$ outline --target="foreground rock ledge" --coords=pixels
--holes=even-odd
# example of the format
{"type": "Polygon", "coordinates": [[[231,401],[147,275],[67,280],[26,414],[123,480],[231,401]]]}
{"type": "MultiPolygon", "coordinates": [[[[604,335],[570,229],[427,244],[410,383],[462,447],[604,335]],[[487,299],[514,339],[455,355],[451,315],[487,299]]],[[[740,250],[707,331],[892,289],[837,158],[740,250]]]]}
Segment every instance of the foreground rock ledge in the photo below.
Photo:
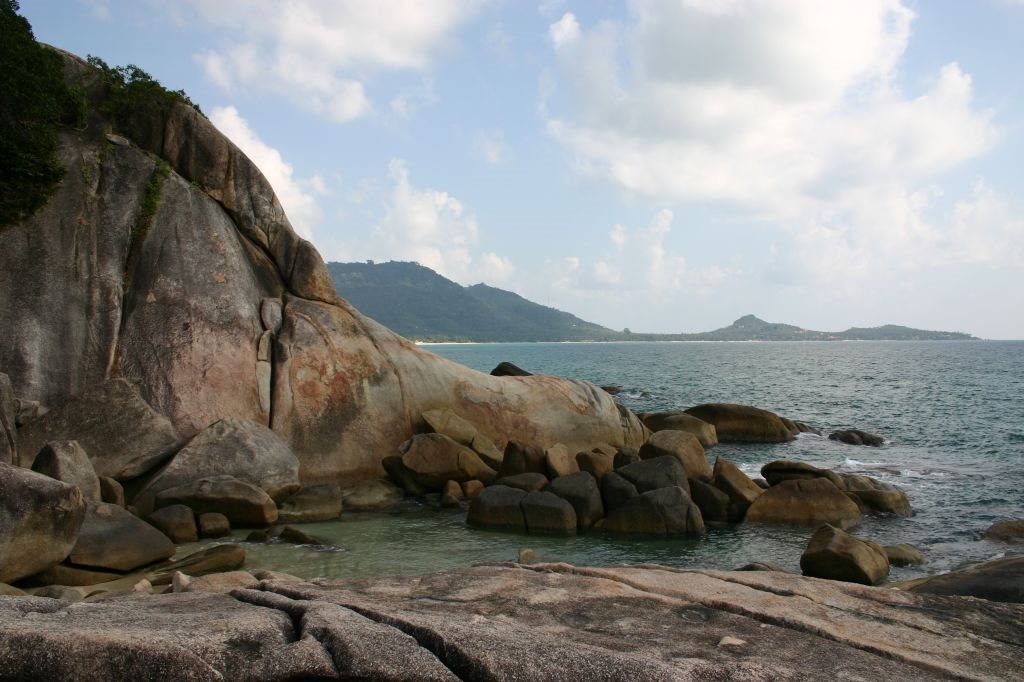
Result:
{"type": "Polygon", "coordinates": [[[124,595],[75,604],[33,597],[0,598],[0,677],[43,679],[210,679],[549,680],[657,680],[1013,679],[1020,675],[1024,648],[1024,606],[953,597],[938,597],[838,583],[773,572],[684,571],[655,566],[584,568],[561,564],[499,564],[419,576],[320,583],[260,582],[259,587],[222,594],[124,595]]]}

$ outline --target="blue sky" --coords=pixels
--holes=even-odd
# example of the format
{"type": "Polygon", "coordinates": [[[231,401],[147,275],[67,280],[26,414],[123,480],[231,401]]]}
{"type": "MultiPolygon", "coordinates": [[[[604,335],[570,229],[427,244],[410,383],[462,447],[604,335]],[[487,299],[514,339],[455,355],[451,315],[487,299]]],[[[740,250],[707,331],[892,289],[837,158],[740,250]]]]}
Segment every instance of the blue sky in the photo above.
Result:
{"type": "Polygon", "coordinates": [[[172,89],[182,88],[267,174],[297,230],[315,243],[327,260],[416,260],[465,285],[483,281],[613,328],[657,332],[701,331],[725,325],[744,314],[826,330],[891,323],[972,333],[988,338],[1024,338],[1024,6],[1021,0],[704,0],[569,1],[455,0],[209,0],[22,0],[21,8],[40,40],[115,64],[136,63],[172,89]]]}

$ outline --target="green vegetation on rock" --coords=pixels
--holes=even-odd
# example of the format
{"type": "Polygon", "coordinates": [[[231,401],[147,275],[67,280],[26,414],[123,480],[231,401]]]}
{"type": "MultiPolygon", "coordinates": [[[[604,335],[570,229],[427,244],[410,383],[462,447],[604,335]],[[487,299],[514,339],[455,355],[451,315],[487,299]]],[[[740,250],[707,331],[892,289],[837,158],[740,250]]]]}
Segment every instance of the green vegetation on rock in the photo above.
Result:
{"type": "Polygon", "coordinates": [[[85,107],[84,96],[80,91],[69,89],[64,82],[61,56],[36,42],[29,22],[18,14],[19,4],[14,0],[0,0],[0,89],[0,226],[0,230],[24,220],[44,206],[66,171],[57,156],[58,137],[57,132],[60,125],[80,125],[84,119],[85,107]]]}

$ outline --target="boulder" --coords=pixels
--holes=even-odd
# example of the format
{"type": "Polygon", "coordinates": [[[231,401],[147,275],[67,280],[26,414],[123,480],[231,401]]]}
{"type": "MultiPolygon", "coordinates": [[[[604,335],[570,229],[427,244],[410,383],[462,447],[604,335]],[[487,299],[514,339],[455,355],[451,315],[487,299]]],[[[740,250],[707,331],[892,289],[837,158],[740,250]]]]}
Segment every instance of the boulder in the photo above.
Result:
{"type": "Polygon", "coordinates": [[[890,564],[894,566],[907,566],[920,565],[926,563],[925,557],[921,551],[913,545],[905,543],[883,546],[882,549],[885,553],[890,564]]]}
{"type": "Polygon", "coordinates": [[[467,520],[468,524],[475,527],[494,530],[503,530],[526,533],[526,522],[521,503],[528,493],[522,490],[502,485],[493,485],[483,490],[471,500],[467,520]]]}
{"type": "Polygon", "coordinates": [[[86,504],[79,488],[20,467],[0,463],[0,583],[8,583],[38,573],[63,560],[74,546],[86,513],[86,504]]]}
{"type": "Polygon", "coordinates": [[[549,480],[544,474],[534,473],[523,473],[498,479],[497,484],[519,489],[528,492],[536,491],[544,489],[548,485],[549,480]]]}
{"type": "Polygon", "coordinates": [[[482,434],[478,433],[473,437],[470,447],[478,454],[485,464],[496,471],[500,470],[502,466],[504,455],[503,451],[497,448],[493,441],[482,434]]]}
{"type": "Polygon", "coordinates": [[[198,533],[201,538],[218,538],[227,536],[231,534],[231,528],[229,519],[222,514],[214,512],[199,514],[197,521],[198,533]]]}
{"type": "Polygon", "coordinates": [[[718,443],[717,433],[714,426],[692,415],[682,411],[664,411],[660,412],[645,413],[639,416],[646,427],[655,432],[666,430],[684,431],[693,434],[705,449],[712,447],[718,443]]]}
{"type": "Polygon", "coordinates": [[[74,586],[75,587],[96,585],[121,580],[126,576],[122,573],[69,565],[64,563],[56,564],[45,570],[21,580],[19,584],[26,587],[54,585],[74,586]]]}
{"type": "Polygon", "coordinates": [[[614,453],[593,451],[577,453],[576,458],[577,465],[581,471],[589,472],[595,479],[600,480],[606,475],[614,470],[614,453]]]}
{"type": "Polygon", "coordinates": [[[273,500],[262,490],[248,483],[229,476],[219,476],[198,479],[190,483],[161,491],[155,497],[156,508],[178,504],[186,505],[199,514],[210,512],[222,513],[227,517],[233,527],[262,527],[271,525],[278,520],[278,510],[273,500]]]}
{"type": "Polygon", "coordinates": [[[654,433],[646,443],[639,449],[639,455],[642,460],[646,460],[666,456],[672,456],[679,460],[683,466],[688,478],[711,481],[712,475],[712,470],[707,460],[704,449],[697,437],[688,432],[673,430],[663,430],[654,433]]]}
{"type": "Polygon", "coordinates": [[[730,522],[739,522],[743,520],[751,504],[763,493],[763,489],[731,462],[719,455],[716,460],[713,472],[713,485],[727,495],[730,501],[729,518],[730,522]]]}
{"type": "Polygon", "coordinates": [[[1024,543],[1024,519],[1014,519],[995,522],[984,532],[984,538],[986,539],[1009,543],[1024,543]]]}
{"type": "Polygon", "coordinates": [[[575,511],[578,532],[583,532],[587,530],[605,515],[601,492],[595,477],[587,472],[581,471],[554,479],[548,486],[547,490],[570,503],[575,511]]]}
{"type": "Polygon", "coordinates": [[[639,450],[638,448],[630,447],[625,447],[617,450],[613,462],[615,470],[640,461],[639,450]]]}
{"type": "Polygon", "coordinates": [[[789,429],[778,415],[772,412],[751,406],[721,403],[713,403],[700,405],[686,410],[686,413],[714,426],[719,442],[784,442],[793,440],[794,432],[789,429]]]}
{"type": "Polygon", "coordinates": [[[547,475],[546,455],[544,450],[536,445],[514,441],[509,441],[504,450],[502,466],[500,470],[500,476],[505,477],[525,473],[539,473],[547,475]]]}
{"type": "Polygon", "coordinates": [[[824,478],[784,481],[765,490],[749,507],[745,516],[745,522],[796,525],[814,525],[829,524],[845,529],[858,523],[862,519],[859,507],[830,481],[824,478]]]}
{"type": "Polygon", "coordinates": [[[0,596],[28,596],[27,593],[20,589],[12,586],[6,583],[0,582],[0,596]]]}
{"type": "Polygon", "coordinates": [[[271,333],[275,333],[280,329],[283,318],[283,308],[281,299],[276,297],[267,297],[262,300],[260,304],[260,318],[263,328],[271,333]]]}
{"type": "Polygon", "coordinates": [[[185,593],[193,592],[226,594],[236,589],[249,588],[255,588],[260,581],[254,575],[246,571],[238,570],[220,573],[210,574],[204,576],[194,577],[179,573],[173,583],[173,593],[185,593]]]}
{"type": "Polygon", "coordinates": [[[404,464],[401,456],[390,456],[381,459],[381,465],[391,480],[403,489],[406,494],[414,496],[421,496],[427,493],[427,489],[419,483],[416,474],[404,464]]]}
{"type": "Polygon", "coordinates": [[[467,499],[472,498],[476,496],[486,488],[481,481],[475,480],[470,481],[467,481],[461,484],[464,495],[467,499]]]}
{"type": "Polygon", "coordinates": [[[117,505],[105,503],[97,503],[89,506],[75,545],[68,557],[69,562],[76,565],[126,572],[167,559],[175,553],[175,545],[162,532],[117,505]]]}
{"type": "Polygon", "coordinates": [[[691,498],[700,510],[702,518],[706,524],[724,524],[730,522],[730,513],[729,509],[731,501],[728,495],[710,484],[700,480],[691,479],[689,482],[691,498]]]}
{"type": "Polygon", "coordinates": [[[547,472],[550,479],[555,479],[561,476],[565,476],[579,471],[579,467],[577,463],[575,455],[570,454],[569,450],[562,444],[557,444],[545,450],[545,459],[547,472]]]}
{"type": "Polygon", "coordinates": [[[484,463],[474,451],[444,435],[436,434],[418,434],[401,446],[402,463],[415,474],[418,483],[429,490],[440,491],[447,480],[463,481],[475,479],[487,482],[495,479],[496,473],[484,463]]]}
{"type": "Polygon", "coordinates": [[[463,495],[461,487],[457,481],[446,481],[441,493],[440,502],[440,507],[458,507],[463,499],[463,495]]]}
{"type": "Polygon", "coordinates": [[[246,557],[245,549],[237,544],[219,544],[193,553],[178,559],[172,559],[148,568],[144,576],[153,586],[170,585],[175,573],[181,572],[193,577],[207,574],[224,572],[239,569],[244,565],[246,557]]]}
{"type": "Polygon", "coordinates": [[[166,535],[173,543],[178,544],[197,541],[199,537],[199,531],[194,513],[189,507],[182,505],[171,505],[157,510],[145,517],[146,521],[166,535]]]}
{"type": "Polygon", "coordinates": [[[881,513],[890,513],[902,517],[908,517],[912,515],[912,510],[905,492],[896,486],[882,482],[867,476],[852,474],[842,474],[845,491],[856,498],[864,508],[872,512],[881,513]]]}
{"type": "Polygon", "coordinates": [[[704,524],[699,510],[687,494],[679,487],[673,486],[649,491],[629,500],[617,508],[608,513],[601,527],[603,531],[614,533],[658,536],[699,535],[704,533],[704,524]]]}
{"type": "Polygon", "coordinates": [[[137,387],[124,379],[111,379],[90,386],[18,430],[20,466],[31,467],[37,454],[47,441],[76,440],[88,454],[98,475],[109,476],[121,481],[133,478],[145,473],[171,456],[180,446],[181,439],[169,420],[154,410],[141,396],[137,387]]]}
{"type": "Polygon", "coordinates": [[[635,485],[615,471],[606,475],[600,482],[600,488],[603,506],[606,514],[619,507],[640,494],[635,485]]]}
{"type": "MultiPolygon", "coordinates": [[[[350,486],[341,490],[342,503],[338,510],[339,514],[342,508],[354,511],[369,511],[389,509],[400,503],[404,498],[405,494],[402,489],[386,479],[375,479],[350,486]]],[[[331,518],[337,518],[336,514],[331,518]]]]}
{"type": "Polygon", "coordinates": [[[675,486],[682,488],[684,492],[689,492],[689,485],[684,467],[675,456],[662,456],[656,458],[645,460],[619,468],[615,472],[633,484],[640,493],[646,492],[666,487],[675,486]]]}
{"type": "Polygon", "coordinates": [[[17,412],[15,406],[15,398],[9,375],[0,372],[0,463],[15,465],[19,463],[17,455],[17,412]]]}
{"type": "Polygon", "coordinates": [[[452,409],[436,409],[423,412],[421,416],[426,425],[435,433],[442,434],[463,445],[470,446],[477,434],[477,428],[473,424],[459,416],[452,409]]]}
{"type": "Polygon", "coordinates": [[[900,589],[921,594],[974,597],[991,601],[1018,604],[1024,604],[1024,556],[1013,556],[986,562],[940,575],[931,576],[898,585],[900,589]]]}
{"type": "Polygon", "coordinates": [[[835,486],[841,490],[845,489],[845,483],[842,476],[834,472],[803,462],[787,460],[777,460],[764,465],[761,470],[761,474],[771,487],[785,480],[802,480],[818,478],[825,478],[831,481],[835,486]]]}
{"type": "Polygon", "coordinates": [[[218,421],[196,435],[145,487],[133,500],[133,505],[143,513],[152,507],[154,497],[163,490],[188,484],[198,479],[219,476],[229,476],[250,484],[264,491],[274,500],[281,500],[299,489],[299,463],[290,446],[266,426],[242,419],[231,418],[218,421]]]}
{"type": "Polygon", "coordinates": [[[32,470],[60,481],[79,487],[87,503],[102,502],[100,481],[86,452],[77,441],[53,441],[46,443],[36,456],[32,466],[32,470]]]}
{"type": "Polygon", "coordinates": [[[113,478],[106,476],[98,476],[100,488],[101,501],[108,503],[115,504],[122,507],[126,507],[125,494],[123,486],[113,478]]]}
{"type": "Polygon", "coordinates": [[[324,540],[306,532],[299,528],[289,525],[281,527],[275,527],[272,531],[280,541],[292,544],[312,546],[325,546],[331,544],[324,540]]]}
{"type": "Polygon", "coordinates": [[[577,531],[577,518],[573,505],[567,501],[550,492],[542,491],[533,491],[526,494],[520,503],[525,521],[527,533],[538,534],[568,536],[575,535],[577,531]]]}
{"type": "Polygon", "coordinates": [[[831,440],[836,440],[847,444],[868,446],[875,447],[881,447],[884,443],[884,438],[875,434],[856,429],[836,431],[827,436],[831,440]]]}
{"type": "Polygon", "coordinates": [[[506,361],[502,361],[489,373],[493,376],[497,376],[501,377],[508,376],[532,376],[532,374],[510,362],[506,361]]]}
{"type": "MultiPolygon", "coordinates": [[[[308,523],[333,520],[338,518],[342,513],[344,495],[338,486],[333,484],[305,487],[287,497],[278,504],[278,523],[308,523]]],[[[396,490],[400,498],[402,492],[390,483],[386,490],[396,490]]]]}
{"type": "Polygon", "coordinates": [[[800,559],[800,564],[803,575],[808,576],[869,585],[879,584],[889,573],[889,562],[884,550],[875,543],[857,538],[842,530],[826,524],[814,533],[800,559]]]}

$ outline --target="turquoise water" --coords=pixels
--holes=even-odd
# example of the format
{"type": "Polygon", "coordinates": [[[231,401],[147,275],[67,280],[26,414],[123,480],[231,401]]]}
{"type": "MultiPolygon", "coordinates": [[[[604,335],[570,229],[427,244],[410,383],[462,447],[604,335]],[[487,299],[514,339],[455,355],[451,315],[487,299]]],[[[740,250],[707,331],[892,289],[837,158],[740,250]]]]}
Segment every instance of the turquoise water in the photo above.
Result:
{"type": "MultiPolygon", "coordinates": [[[[790,443],[769,445],[722,444],[709,450],[709,459],[720,453],[754,476],[762,464],[777,459],[795,459],[846,472],[864,473],[905,488],[916,514],[910,519],[869,518],[853,532],[883,544],[910,542],[923,550],[930,561],[923,567],[892,570],[893,580],[953,569],[962,563],[1001,556],[1009,548],[979,538],[994,520],[1024,517],[1024,342],[779,342],[775,343],[642,343],[434,345],[431,351],[484,372],[506,359],[528,370],[623,386],[619,399],[635,411],[681,409],[704,402],[735,402],[759,406],[828,431],[856,427],[885,436],[883,448],[855,447],[807,434],[790,443]]],[[[519,547],[529,547],[551,559],[583,564],[647,563],[726,569],[754,560],[770,561],[794,570],[812,529],[750,528],[711,531],[704,539],[632,540],[594,534],[569,539],[545,538],[478,531],[464,526],[465,511],[441,511],[426,503],[407,502],[400,512],[388,514],[346,514],[341,522],[307,525],[305,529],[335,544],[325,551],[284,545],[248,545],[252,563],[314,578],[417,573],[482,561],[515,559],[519,547]]]]}

